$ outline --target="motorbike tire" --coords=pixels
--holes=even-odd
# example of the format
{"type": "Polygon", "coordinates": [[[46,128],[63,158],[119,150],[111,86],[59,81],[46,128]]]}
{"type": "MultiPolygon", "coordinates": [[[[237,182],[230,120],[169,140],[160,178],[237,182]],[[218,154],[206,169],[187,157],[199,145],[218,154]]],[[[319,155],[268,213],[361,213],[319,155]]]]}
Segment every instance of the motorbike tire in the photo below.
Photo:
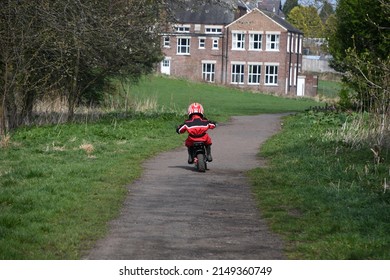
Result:
{"type": "Polygon", "coordinates": [[[205,155],[203,154],[198,154],[197,156],[198,160],[197,164],[197,168],[199,172],[205,172],[206,170],[206,166],[205,157],[204,159],[205,155]]]}

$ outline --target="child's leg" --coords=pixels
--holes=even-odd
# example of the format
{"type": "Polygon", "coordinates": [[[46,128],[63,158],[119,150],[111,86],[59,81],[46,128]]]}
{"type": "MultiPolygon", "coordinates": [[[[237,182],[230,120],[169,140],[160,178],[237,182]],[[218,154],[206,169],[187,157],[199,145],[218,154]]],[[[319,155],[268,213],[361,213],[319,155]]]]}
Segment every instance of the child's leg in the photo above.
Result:
{"type": "Polygon", "coordinates": [[[207,138],[205,142],[206,148],[207,157],[207,161],[211,162],[213,159],[211,153],[211,148],[212,142],[211,138],[207,133],[207,138]]]}
{"type": "Polygon", "coordinates": [[[185,146],[187,147],[188,155],[188,164],[192,164],[194,160],[192,156],[192,146],[193,144],[191,140],[187,138],[185,142],[185,146]]]}
{"type": "Polygon", "coordinates": [[[211,162],[213,159],[211,153],[211,145],[206,145],[206,150],[207,156],[206,154],[207,160],[207,161],[211,162]]]}

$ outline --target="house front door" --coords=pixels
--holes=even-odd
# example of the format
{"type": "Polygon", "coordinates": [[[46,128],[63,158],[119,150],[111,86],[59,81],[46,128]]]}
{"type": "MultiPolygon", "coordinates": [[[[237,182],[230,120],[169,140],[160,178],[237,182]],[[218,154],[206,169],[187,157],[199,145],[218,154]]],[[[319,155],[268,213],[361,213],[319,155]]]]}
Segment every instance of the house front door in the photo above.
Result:
{"type": "Polygon", "coordinates": [[[307,77],[303,76],[298,76],[297,91],[297,96],[304,96],[305,94],[305,78],[307,77]]]}
{"type": "Polygon", "coordinates": [[[161,63],[161,73],[163,74],[170,75],[170,70],[171,62],[170,58],[165,58],[161,63]]]}

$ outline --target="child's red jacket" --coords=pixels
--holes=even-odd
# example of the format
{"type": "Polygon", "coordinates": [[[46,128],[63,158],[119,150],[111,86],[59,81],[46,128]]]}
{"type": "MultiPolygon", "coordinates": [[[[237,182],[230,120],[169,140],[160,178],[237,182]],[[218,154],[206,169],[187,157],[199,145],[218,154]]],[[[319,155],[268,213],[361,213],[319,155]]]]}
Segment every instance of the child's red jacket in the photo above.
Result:
{"type": "Polygon", "coordinates": [[[187,131],[189,135],[188,136],[185,142],[186,147],[192,147],[194,142],[205,142],[206,145],[211,145],[212,141],[210,137],[206,132],[209,129],[213,129],[216,127],[216,123],[209,120],[198,115],[193,114],[190,119],[186,120],[183,124],[179,125],[177,129],[177,133],[184,133],[187,131]]]}

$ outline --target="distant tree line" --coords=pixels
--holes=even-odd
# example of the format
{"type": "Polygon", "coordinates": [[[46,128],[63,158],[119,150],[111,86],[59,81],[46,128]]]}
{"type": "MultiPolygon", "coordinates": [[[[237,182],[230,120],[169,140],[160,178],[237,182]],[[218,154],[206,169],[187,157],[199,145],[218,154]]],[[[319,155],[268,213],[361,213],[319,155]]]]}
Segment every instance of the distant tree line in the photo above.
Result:
{"type": "Polygon", "coordinates": [[[335,12],[330,0],[286,0],[282,10],[286,16],[286,19],[292,24],[303,32],[306,38],[322,38],[326,37],[328,29],[332,29],[328,26],[332,24],[333,20],[332,18],[335,12]]]}

